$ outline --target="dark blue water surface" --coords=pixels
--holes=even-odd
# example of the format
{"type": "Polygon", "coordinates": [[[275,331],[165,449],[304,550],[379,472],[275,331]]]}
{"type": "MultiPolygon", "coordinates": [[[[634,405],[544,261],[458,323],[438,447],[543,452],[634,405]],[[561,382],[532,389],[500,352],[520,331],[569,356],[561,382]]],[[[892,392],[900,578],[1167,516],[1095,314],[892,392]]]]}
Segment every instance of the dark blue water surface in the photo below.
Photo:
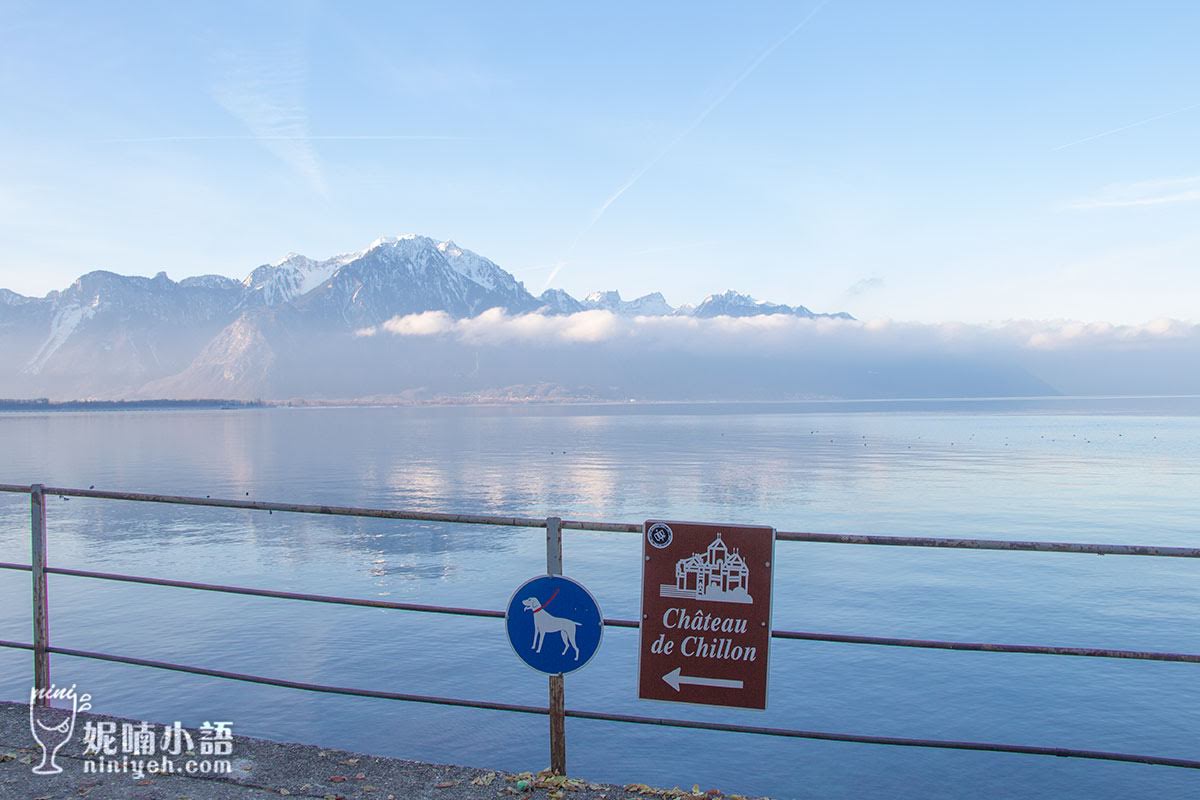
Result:
{"type": "MultiPolygon", "coordinates": [[[[791,530],[1200,545],[1200,399],[1170,399],[509,408],[342,409],[0,414],[0,481],[271,500],[639,522],[654,517],[766,523],[791,530]]],[[[568,707],[843,732],[1064,746],[1200,758],[1200,665],[782,641],[773,644],[769,711],[744,712],[636,701],[636,630],[610,628],[593,663],[567,679],[568,707]]],[[[779,628],[871,635],[1200,652],[1200,561],[1180,559],[779,543],[774,621],[779,628]]],[[[53,498],[48,509],[50,562],[60,566],[389,600],[502,609],[519,583],[545,569],[544,531],[53,498]]],[[[51,618],[54,644],[343,686],[545,705],[547,681],[516,659],[500,621],[292,602],[51,576],[51,618]]],[[[1200,771],[1063,759],[807,741],[568,720],[570,772],[590,779],[723,788],[728,791],[802,798],[980,797],[1064,798],[1199,797],[1200,771]]],[[[514,770],[539,769],[547,763],[545,718],[320,695],[58,656],[53,678],[93,693],[97,710],[158,721],[232,719],[236,732],[411,758],[514,770]]],[[[566,532],[565,571],[588,586],[608,616],[631,618],[638,613],[639,536],[566,532]]],[[[29,573],[0,574],[0,638],[29,641],[29,573]]],[[[0,561],[28,561],[28,497],[0,494],[0,561]]],[[[23,700],[31,680],[28,652],[0,651],[0,698],[23,700]]]]}

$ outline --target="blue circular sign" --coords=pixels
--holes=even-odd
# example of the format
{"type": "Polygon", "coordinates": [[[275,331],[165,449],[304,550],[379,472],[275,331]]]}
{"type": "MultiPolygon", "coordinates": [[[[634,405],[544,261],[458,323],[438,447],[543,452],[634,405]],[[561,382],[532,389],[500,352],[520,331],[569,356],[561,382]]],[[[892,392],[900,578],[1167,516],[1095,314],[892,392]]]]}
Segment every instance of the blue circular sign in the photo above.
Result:
{"type": "Polygon", "coordinates": [[[506,610],[505,621],[509,642],[517,656],[533,669],[546,674],[554,675],[572,672],[584,666],[598,650],[603,634],[602,614],[597,602],[583,585],[567,577],[556,575],[544,575],[527,580],[514,592],[506,610]]]}

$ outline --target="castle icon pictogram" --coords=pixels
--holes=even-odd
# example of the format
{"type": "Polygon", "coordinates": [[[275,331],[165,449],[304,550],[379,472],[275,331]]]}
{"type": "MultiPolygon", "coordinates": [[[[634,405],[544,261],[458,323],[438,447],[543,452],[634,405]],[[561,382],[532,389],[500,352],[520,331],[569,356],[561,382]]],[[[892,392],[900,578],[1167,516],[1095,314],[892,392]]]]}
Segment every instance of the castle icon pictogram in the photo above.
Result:
{"type": "Polygon", "coordinates": [[[677,561],[675,570],[676,584],[661,584],[660,597],[685,597],[705,601],[749,604],[753,602],[748,586],[749,572],[748,566],[738,550],[728,548],[719,532],[713,541],[703,553],[695,553],[677,561]]]}

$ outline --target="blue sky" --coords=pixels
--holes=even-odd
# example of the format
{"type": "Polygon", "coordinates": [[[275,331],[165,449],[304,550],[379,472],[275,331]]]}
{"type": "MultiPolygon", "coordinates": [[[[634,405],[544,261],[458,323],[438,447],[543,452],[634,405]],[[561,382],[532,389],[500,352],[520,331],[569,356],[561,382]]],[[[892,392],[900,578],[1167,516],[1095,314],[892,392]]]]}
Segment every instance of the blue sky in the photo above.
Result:
{"type": "Polygon", "coordinates": [[[1016,2],[562,3],[5,3],[0,38],[0,286],[39,296],[97,267],[132,274],[244,274],[293,250],[317,257],[361,248],[377,236],[414,232],[457,241],[508,268],[537,294],[549,283],[578,295],[612,287],[629,296],[660,289],[677,305],[732,287],[765,299],[876,317],[923,321],[1069,318],[1127,323],[1200,316],[1200,4],[1185,2],[1016,2]]]}

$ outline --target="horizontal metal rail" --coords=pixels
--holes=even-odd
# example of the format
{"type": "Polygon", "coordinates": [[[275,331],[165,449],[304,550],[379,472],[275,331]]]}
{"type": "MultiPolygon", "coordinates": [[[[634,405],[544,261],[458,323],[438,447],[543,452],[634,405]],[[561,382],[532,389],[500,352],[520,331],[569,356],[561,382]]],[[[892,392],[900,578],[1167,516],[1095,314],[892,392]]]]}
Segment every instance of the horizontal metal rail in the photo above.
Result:
{"type": "Polygon", "coordinates": [[[583,719],[603,720],[634,724],[659,725],[671,727],[743,733],[793,738],[894,746],[979,751],[1089,759],[1200,769],[1200,761],[1187,759],[1068,748],[1045,747],[982,742],[891,737],[728,724],[689,720],[648,718],[637,716],[572,710],[568,709],[565,716],[583,719]]]}
{"type": "MultiPolygon", "coordinates": [[[[363,689],[356,689],[309,683],[285,679],[273,678],[125,656],[54,646],[50,646],[48,652],[55,654],[165,670],[300,690],[374,698],[535,714],[547,714],[547,708],[478,700],[460,699],[363,689]]],[[[34,650],[33,644],[0,640],[0,648],[34,650]]]]}
{"type": "MultiPolygon", "coordinates": [[[[236,509],[429,522],[538,528],[547,530],[547,570],[561,563],[561,529],[639,534],[641,524],[474,514],[462,514],[341,506],[301,504],[52,487],[0,484],[0,491],[32,495],[34,556],[32,565],[0,562],[0,569],[33,572],[35,611],[39,590],[44,599],[47,574],[329,604],[489,618],[504,618],[501,611],[312,594],[53,567],[38,560],[38,510],[45,495],[236,509]]],[[[558,772],[565,772],[564,717],[775,736],[884,745],[1016,753],[1139,763],[1200,769],[1200,761],[1113,752],[981,742],[891,737],[730,724],[564,709],[560,681],[558,695],[551,677],[549,707],[348,688],[246,674],[49,645],[48,630],[40,634],[35,613],[35,644],[0,641],[0,647],[30,650],[47,664],[50,653],[309,691],[550,716],[552,762],[558,772]]],[[[780,531],[776,536],[782,541],[869,545],[1200,558],[1200,548],[1045,541],[1029,541],[780,531]]],[[[1200,655],[1167,652],[932,640],[783,630],[772,630],[772,638],[967,651],[1054,655],[1200,663],[1200,655]]],[[[632,629],[640,627],[637,619],[603,619],[604,625],[632,629]]],[[[49,677],[35,670],[35,684],[48,685],[49,677]]]]}
{"type": "Polygon", "coordinates": [[[773,638],[887,646],[964,651],[1047,655],[1140,660],[1189,663],[1200,663],[1200,654],[1096,648],[1011,644],[982,642],[949,641],[807,632],[780,630],[775,630],[771,633],[773,638]]]}
{"type": "Polygon", "coordinates": [[[155,578],[54,567],[46,567],[46,573],[86,578],[216,592],[352,606],[478,617],[504,618],[506,613],[499,611],[366,599],[252,588],[155,578]]]}
{"type": "MultiPolygon", "coordinates": [[[[821,532],[777,531],[776,537],[779,541],[844,544],[962,549],[1075,553],[1103,555],[1131,555],[1194,558],[1200,558],[1200,548],[1146,545],[1100,544],[1052,541],[985,539],[863,534],[844,534],[821,532]]],[[[642,524],[565,520],[561,523],[564,529],[605,532],[642,533],[642,524]]]]}
{"type": "MultiPolygon", "coordinates": [[[[993,752],[1074,758],[1200,769],[1200,761],[1188,759],[1073,748],[1047,747],[984,742],[894,737],[733,724],[619,714],[573,709],[566,709],[565,715],[572,718],[646,725],[877,745],[993,752]]],[[[526,705],[428,695],[400,693],[317,684],[90,651],[52,646],[47,650],[54,654],[164,670],[306,691],[410,702],[540,715],[548,714],[548,708],[526,705]]],[[[0,640],[0,648],[33,650],[32,644],[0,640]]]]}
{"type": "MultiPolygon", "coordinates": [[[[258,501],[110,491],[56,487],[45,487],[44,494],[57,496],[227,508],[235,509],[419,521],[535,528],[546,528],[545,518],[470,514],[457,514],[327,505],[311,505],[258,501]]],[[[779,531],[776,536],[779,541],[912,547],[1140,556],[1200,558],[1200,548],[1147,545],[1137,545],[1018,540],[902,536],[779,531]]],[[[573,520],[562,520],[562,529],[602,532],[641,533],[642,524],[573,520]]],[[[32,487],[16,484],[0,484],[0,493],[30,493],[32,487]]]]}
{"type": "MultiPolygon", "coordinates": [[[[137,502],[288,512],[324,515],[421,521],[534,528],[546,528],[546,519],[509,516],[444,513],[341,506],[286,503],[156,494],[107,491],[46,486],[44,495],[51,496],[121,500],[137,502]]],[[[29,493],[32,488],[19,485],[0,484],[0,492],[29,493]]]]}
{"type": "MultiPolygon", "coordinates": [[[[965,651],[1072,656],[1191,663],[1200,663],[1200,654],[1195,654],[1103,648],[1090,648],[916,639],[783,630],[772,630],[772,637],[780,639],[965,651]]],[[[74,577],[232,594],[350,606],[487,618],[504,618],[504,611],[355,598],[148,577],[47,566],[46,573],[74,577]]],[[[605,626],[636,629],[640,622],[632,619],[604,618],[605,626]]],[[[30,569],[25,565],[0,563],[0,569],[30,569]]]]}
{"type": "Polygon", "coordinates": [[[781,532],[777,532],[777,539],[785,541],[893,546],[988,550],[1023,551],[1111,555],[1200,558],[1200,548],[1146,545],[1100,544],[1051,541],[1031,541],[929,537],[912,537],[862,534],[839,534],[808,532],[781,532]]]}
{"type": "Polygon", "coordinates": [[[598,532],[633,533],[641,534],[643,527],[641,523],[624,523],[593,521],[567,520],[563,519],[560,526],[564,529],[598,532]]]}

